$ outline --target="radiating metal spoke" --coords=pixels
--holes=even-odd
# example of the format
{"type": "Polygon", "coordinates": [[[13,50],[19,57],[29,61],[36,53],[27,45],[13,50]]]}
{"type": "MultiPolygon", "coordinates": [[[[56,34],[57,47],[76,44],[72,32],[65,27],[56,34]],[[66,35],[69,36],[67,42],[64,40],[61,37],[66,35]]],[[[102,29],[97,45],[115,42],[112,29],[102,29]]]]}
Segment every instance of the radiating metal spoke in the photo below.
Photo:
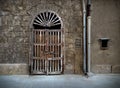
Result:
{"type": "Polygon", "coordinates": [[[47,12],[41,12],[35,19],[33,24],[36,25],[38,25],[38,27],[43,27],[41,28],[46,27],[44,28],[50,27],[48,28],[53,27],[54,29],[54,26],[59,25],[60,25],[61,28],[61,20],[60,19],[55,13],[46,11],[47,12]]]}
{"type": "Polygon", "coordinates": [[[40,24],[41,24],[43,23],[38,20],[33,21],[36,22],[40,24]]]}

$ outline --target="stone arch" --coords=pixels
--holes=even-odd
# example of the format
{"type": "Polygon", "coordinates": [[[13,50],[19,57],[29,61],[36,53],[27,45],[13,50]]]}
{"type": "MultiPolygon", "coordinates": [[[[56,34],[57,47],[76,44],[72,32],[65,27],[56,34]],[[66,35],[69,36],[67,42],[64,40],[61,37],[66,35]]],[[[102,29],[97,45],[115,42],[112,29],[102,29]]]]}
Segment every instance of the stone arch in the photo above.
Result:
{"type": "Polygon", "coordinates": [[[36,15],[38,16],[35,16],[32,22],[32,28],[35,29],[62,29],[63,27],[63,23],[59,15],[53,11],[46,10],[48,11],[41,11],[41,12],[36,15]]]}

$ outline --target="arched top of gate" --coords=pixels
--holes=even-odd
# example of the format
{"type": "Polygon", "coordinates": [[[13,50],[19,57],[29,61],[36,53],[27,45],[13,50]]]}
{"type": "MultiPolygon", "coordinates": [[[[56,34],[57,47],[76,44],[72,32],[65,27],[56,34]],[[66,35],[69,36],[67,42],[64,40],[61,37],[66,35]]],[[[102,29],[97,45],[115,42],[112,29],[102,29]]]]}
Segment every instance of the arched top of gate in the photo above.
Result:
{"type": "Polygon", "coordinates": [[[32,23],[33,29],[52,29],[50,30],[55,29],[62,29],[63,25],[63,23],[59,15],[53,11],[43,11],[39,13],[34,19],[32,23]]]}

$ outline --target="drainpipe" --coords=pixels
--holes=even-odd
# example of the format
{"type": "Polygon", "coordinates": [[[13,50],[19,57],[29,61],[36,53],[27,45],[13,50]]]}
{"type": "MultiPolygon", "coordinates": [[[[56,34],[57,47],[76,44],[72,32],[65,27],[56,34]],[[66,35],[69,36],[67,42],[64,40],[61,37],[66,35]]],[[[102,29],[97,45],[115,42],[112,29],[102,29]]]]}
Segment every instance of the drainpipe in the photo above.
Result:
{"type": "Polygon", "coordinates": [[[83,69],[85,76],[87,72],[87,68],[86,61],[87,61],[86,54],[87,53],[86,48],[86,5],[85,0],[82,0],[83,14],[83,46],[84,44],[83,49],[83,58],[84,56],[83,61],[83,69]]]}
{"type": "Polygon", "coordinates": [[[92,75],[91,70],[91,0],[87,0],[87,68],[88,66],[87,71],[87,75],[90,76],[92,75]]]}

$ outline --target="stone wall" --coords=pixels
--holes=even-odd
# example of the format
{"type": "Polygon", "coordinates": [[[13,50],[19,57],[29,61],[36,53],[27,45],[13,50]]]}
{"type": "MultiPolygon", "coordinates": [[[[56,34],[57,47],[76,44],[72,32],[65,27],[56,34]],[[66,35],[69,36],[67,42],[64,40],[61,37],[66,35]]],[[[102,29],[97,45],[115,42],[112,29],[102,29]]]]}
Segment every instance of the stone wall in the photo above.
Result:
{"type": "Polygon", "coordinates": [[[29,40],[30,33],[29,24],[30,20],[29,22],[29,16],[26,12],[24,6],[25,6],[22,1],[23,0],[1,0],[0,3],[0,22],[1,20],[0,24],[1,22],[0,29],[0,62],[3,63],[25,63],[29,60],[27,60],[29,56],[29,46],[30,42],[29,44],[30,38],[29,40]]]}
{"type": "Polygon", "coordinates": [[[120,73],[120,46],[119,48],[120,42],[120,0],[92,0],[92,42],[91,46],[92,62],[91,60],[92,68],[92,72],[97,73],[120,73]],[[101,38],[108,38],[111,40],[108,43],[108,49],[106,50],[101,50],[100,48],[100,44],[99,39],[101,38]]]}
{"type": "Polygon", "coordinates": [[[0,0],[0,63],[6,64],[9,63],[9,64],[16,63],[23,63],[28,64],[28,62],[31,56],[31,38],[32,22],[35,17],[40,11],[49,10],[56,12],[61,18],[63,22],[63,27],[65,31],[65,55],[65,73],[82,73],[82,4],[81,0],[0,0]],[[80,43],[77,45],[75,44],[80,43]]]}

